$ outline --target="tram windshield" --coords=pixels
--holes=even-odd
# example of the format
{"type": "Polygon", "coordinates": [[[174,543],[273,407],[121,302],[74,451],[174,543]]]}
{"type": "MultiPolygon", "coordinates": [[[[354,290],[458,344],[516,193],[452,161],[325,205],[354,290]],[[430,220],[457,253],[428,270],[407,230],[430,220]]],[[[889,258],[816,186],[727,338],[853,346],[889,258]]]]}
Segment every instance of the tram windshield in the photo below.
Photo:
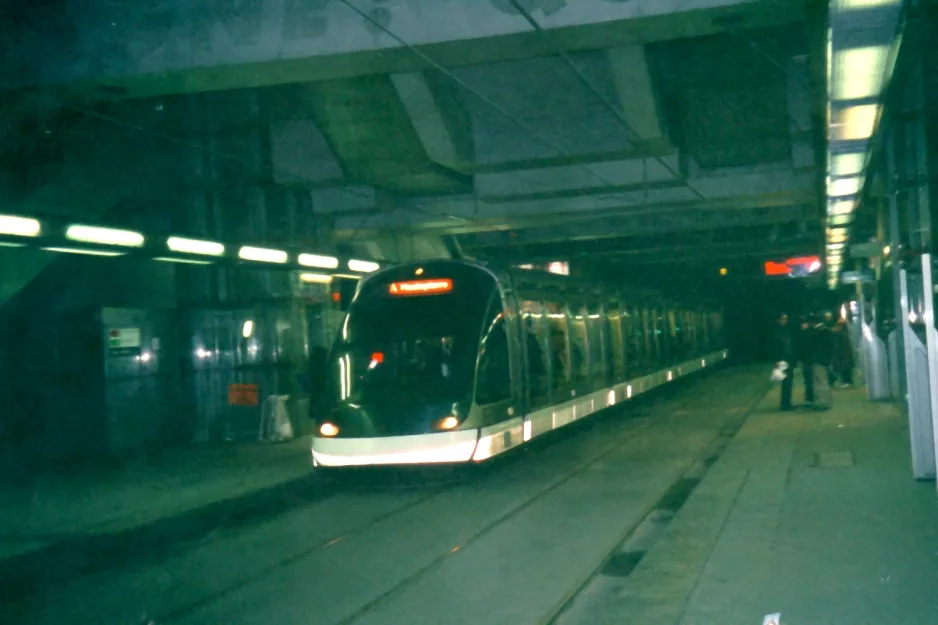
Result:
{"type": "Polygon", "coordinates": [[[460,275],[452,278],[400,281],[391,279],[367,283],[351,306],[333,351],[332,362],[332,396],[340,402],[361,405],[375,416],[384,410],[447,403],[463,402],[471,399],[480,337],[490,299],[496,291],[494,279],[477,269],[460,267],[460,275]],[[446,285],[434,292],[434,285],[446,285]]]}

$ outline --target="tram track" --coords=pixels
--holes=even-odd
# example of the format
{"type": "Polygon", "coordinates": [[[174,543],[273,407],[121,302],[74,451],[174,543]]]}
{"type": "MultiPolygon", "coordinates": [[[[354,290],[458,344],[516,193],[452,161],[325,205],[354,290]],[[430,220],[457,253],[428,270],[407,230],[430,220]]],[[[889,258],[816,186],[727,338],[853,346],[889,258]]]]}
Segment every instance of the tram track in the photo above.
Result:
{"type": "MultiPolygon", "coordinates": [[[[426,561],[384,589],[376,588],[372,597],[341,618],[328,620],[346,625],[359,620],[382,606],[385,602],[426,577],[449,557],[474,545],[568,483],[639,437],[669,413],[677,414],[700,402],[702,385],[710,375],[687,379],[688,385],[678,384],[671,395],[656,394],[617,406],[613,411],[605,411],[575,427],[561,440],[547,440],[529,448],[536,456],[518,454],[489,466],[483,465],[481,475],[467,481],[451,481],[361,522],[348,527],[242,575],[231,582],[195,598],[147,613],[146,622],[165,623],[199,622],[198,613],[279,572],[298,565],[317,554],[381,531],[383,526],[408,515],[421,518],[419,508],[424,507],[428,512],[422,516],[428,519],[434,503],[458,489],[466,489],[471,496],[484,498],[486,489],[492,488],[493,479],[506,480],[513,474],[520,476],[529,475],[529,470],[539,465],[552,466],[557,462],[570,462],[573,466],[545,477],[543,484],[514,501],[495,517],[469,533],[454,537],[448,547],[428,552],[426,561]],[[597,435],[606,443],[597,450],[597,435]],[[596,427],[604,430],[590,434],[596,427]]],[[[188,543],[172,550],[195,549],[220,540],[237,545],[239,537],[227,535],[224,528],[217,528],[199,541],[188,543]]],[[[325,485],[310,504],[323,505],[336,500],[337,491],[325,485]]],[[[716,396],[728,389],[726,378],[702,394],[716,396]]]]}
{"type": "MultiPolygon", "coordinates": [[[[291,555],[267,566],[246,578],[198,601],[155,615],[156,623],[178,623],[204,606],[223,599],[259,579],[323,550],[366,533],[395,517],[401,516],[458,488],[478,486],[478,480],[462,481],[454,480],[417,499],[350,530],[291,555]]],[[[535,502],[545,497],[567,482],[638,436],[654,423],[654,412],[660,408],[660,404],[653,403],[649,405],[631,406],[622,403],[612,412],[598,413],[596,417],[603,420],[627,417],[630,423],[646,418],[646,422],[625,432],[598,455],[580,464],[528,498],[524,500],[467,539],[460,541],[459,549],[465,548],[491,531],[502,525],[535,502]]],[[[338,622],[343,625],[354,621],[415,581],[419,579],[455,551],[451,549],[438,555],[430,562],[338,622]]],[[[498,466],[493,470],[507,469],[503,463],[524,461],[517,453],[511,459],[497,459],[498,466]]],[[[688,397],[681,398],[675,408],[680,410],[696,400],[691,393],[688,397]]],[[[660,394],[641,398],[637,403],[647,399],[652,402],[663,399],[660,394]]],[[[542,445],[556,447],[561,441],[536,441],[542,445]]],[[[587,432],[571,432],[566,438],[587,434],[587,432]]],[[[491,475],[492,469],[484,466],[478,468],[491,475]]],[[[666,396],[663,403],[670,402],[666,396]]],[[[477,476],[483,480],[488,476],[477,476]]],[[[687,392],[686,387],[680,391],[687,392]]]]}
{"type": "Polygon", "coordinates": [[[716,461],[720,458],[728,445],[762,401],[768,388],[767,384],[758,388],[750,397],[741,418],[721,429],[708,446],[701,458],[689,464],[680,476],[664,494],[644,511],[639,521],[626,528],[614,541],[593,570],[583,579],[573,585],[570,592],[562,598],[538,621],[537,625],[572,625],[585,621],[570,614],[571,610],[583,596],[611,567],[617,555],[625,556],[627,560],[627,570],[617,572],[615,576],[626,579],[649,551],[659,540],[663,531],[677,514],[716,461]],[[639,529],[647,525],[655,525],[650,540],[646,537],[641,550],[628,550],[624,549],[635,537],[639,529]],[[658,512],[666,512],[664,516],[655,517],[658,512]]]}
{"type": "MultiPolygon", "coordinates": [[[[267,567],[256,574],[199,601],[159,615],[155,618],[157,623],[174,623],[180,621],[203,606],[222,599],[262,577],[312,555],[316,552],[363,534],[396,516],[400,516],[441,496],[458,488],[477,485],[471,482],[453,481],[420,498],[391,511],[354,529],[283,559],[267,567]]],[[[622,445],[638,436],[654,423],[652,418],[647,422],[621,436],[597,457],[582,464],[530,498],[522,502],[472,536],[468,541],[462,539],[460,548],[464,548],[490,531],[508,521],[519,512],[545,496],[622,445]]],[[[350,623],[380,604],[385,599],[400,591],[429,571],[436,565],[455,551],[451,550],[440,554],[430,562],[391,588],[382,593],[353,613],[339,621],[336,625],[350,623]]],[[[633,420],[645,415],[629,415],[633,420]]],[[[523,460],[517,456],[507,462],[523,460]]],[[[551,441],[555,445],[562,441],[551,441]]],[[[685,402],[693,401],[689,397],[685,402]]],[[[603,415],[608,419],[612,415],[603,415]]],[[[641,407],[646,410],[651,407],[641,407]]],[[[501,463],[507,460],[499,459],[501,463]]]]}
{"type": "MultiPolygon", "coordinates": [[[[656,423],[656,419],[652,415],[645,423],[612,443],[597,455],[582,463],[548,486],[517,505],[467,538],[461,540],[458,548],[439,554],[432,560],[352,613],[336,623],[336,625],[351,625],[377,608],[388,599],[403,591],[431,573],[445,560],[459,551],[470,547],[538,502],[546,498],[575,477],[582,475],[646,431],[656,423]]],[[[595,572],[584,582],[577,585],[577,591],[559,602],[544,623],[554,623],[556,618],[574,598],[576,594],[594,577],[595,572]]],[[[684,409],[693,403],[699,402],[700,398],[690,395],[673,408],[679,410],[684,409]]],[[[618,537],[610,553],[630,535],[638,524],[629,527],[622,537],[618,537]]],[[[760,387],[746,404],[758,403],[766,390],[760,387]]],[[[662,499],[668,496],[667,492],[641,516],[642,520],[661,504],[662,499]]],[[[746,419],[752,408],[748,407],[729,437],[734,434],[746,419]]],[[[715,441],[725,438],[727,433],[724,427],[713,440],[715,441]]],[[[700,459],[694,459],[681,474],[685,475],[700,459]]],[[[713,454],[705,454],[705,458],[709,459],[713,454]]],[[[660,408],[652,405],[649,409],[660,408]]],[[[608,560],[608,555],[603,561],[608,560]]]]}

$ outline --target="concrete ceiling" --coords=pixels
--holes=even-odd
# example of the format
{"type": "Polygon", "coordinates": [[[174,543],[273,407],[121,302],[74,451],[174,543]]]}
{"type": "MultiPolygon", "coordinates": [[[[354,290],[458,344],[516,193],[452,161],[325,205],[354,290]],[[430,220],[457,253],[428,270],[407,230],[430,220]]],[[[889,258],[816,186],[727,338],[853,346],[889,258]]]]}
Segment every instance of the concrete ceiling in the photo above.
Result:
{"type": "Polygon", "coordinates": [[[661,264],[668,272],[760,262],[776,256],[819,252],[823,132],[818,127],[817,70],[822,50],[810,0],[601,0],[449,1],[450,18],[433,21],[440,4],[417,0],[319,0],[299,16],[296,2],[203,4],[197,13],[158,0],[114,14],[110,5],[78,15],[75,2],[40,2],[12,13],[8,28],[29,24],[34,38],[10,31],[5,42],[18,47],[0,98],[0,198],[22,214],[62,214],[129,224],[145,213],[165,229],[232,239],[244,237],[350,249],[373,256],[432,255],[459,248],[468,255],[514,259],[564,259],[625,267],[661,264]],[[519,6],[545,31],[535,30],[519,6]]]}

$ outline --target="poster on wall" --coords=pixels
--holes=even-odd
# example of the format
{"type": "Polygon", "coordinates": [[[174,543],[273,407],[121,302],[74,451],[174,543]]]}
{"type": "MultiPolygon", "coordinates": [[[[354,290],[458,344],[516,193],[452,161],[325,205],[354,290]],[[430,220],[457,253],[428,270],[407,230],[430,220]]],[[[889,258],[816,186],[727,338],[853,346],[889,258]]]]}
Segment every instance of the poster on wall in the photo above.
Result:
{"type": "Polygon", "coordinates": [[[140,328],[113,328],[108,331],[108,355],[111,357],[117,357],[136,356],[140,354],[141,348],[141,332],[140,328]]]}

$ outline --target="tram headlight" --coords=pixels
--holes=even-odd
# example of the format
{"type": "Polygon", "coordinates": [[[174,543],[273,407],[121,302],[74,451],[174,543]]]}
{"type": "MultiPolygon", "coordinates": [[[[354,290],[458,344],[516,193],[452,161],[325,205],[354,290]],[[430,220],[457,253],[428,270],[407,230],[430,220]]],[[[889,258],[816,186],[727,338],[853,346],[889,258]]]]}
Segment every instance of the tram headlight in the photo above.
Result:
{"type": "Polygon", "coordinates": [[[449,415],[437,421],[434,425],[435,429],[442,430],[451,430],[456,428],[459,424],[459,420],[456,416],[449,415]]]}
{"type": "Polygon", "coordinates": [[[320,426],[319,431],[320,435],[324,437],[335,437],[339,432],[339,428],[334,424],[330,422],[325,422],[320,426]]]}

